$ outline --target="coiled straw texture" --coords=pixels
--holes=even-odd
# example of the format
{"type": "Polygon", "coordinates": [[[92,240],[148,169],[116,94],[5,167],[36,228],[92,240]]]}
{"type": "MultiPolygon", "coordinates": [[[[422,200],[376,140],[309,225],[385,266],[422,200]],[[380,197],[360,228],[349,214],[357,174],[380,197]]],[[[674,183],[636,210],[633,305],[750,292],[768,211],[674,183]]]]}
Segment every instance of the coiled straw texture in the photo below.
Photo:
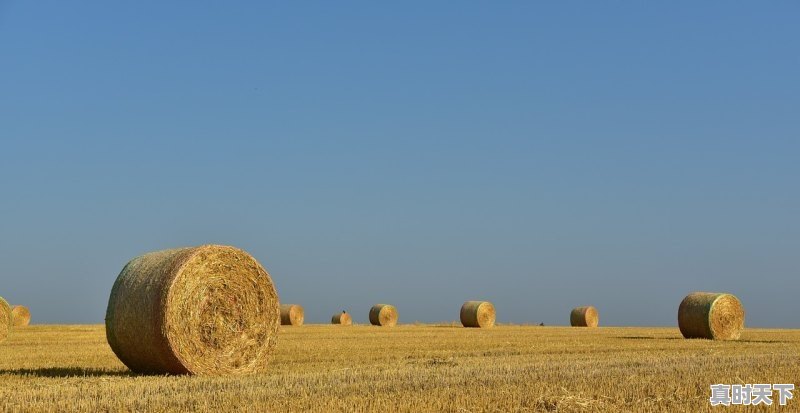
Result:
{"type": "Polygon", "coordinates": [[[206,245],[153,252],[131,260],[120,273],[111,292],[106,317],[107,339],[113,351],[128,368],[137,373],[221,375],[249,374],[263,371],[267,368],[269,357],[275,348],[280,317],[278,297],[269,274],[254,258],[242,250],[229,246],[206,245]]]}

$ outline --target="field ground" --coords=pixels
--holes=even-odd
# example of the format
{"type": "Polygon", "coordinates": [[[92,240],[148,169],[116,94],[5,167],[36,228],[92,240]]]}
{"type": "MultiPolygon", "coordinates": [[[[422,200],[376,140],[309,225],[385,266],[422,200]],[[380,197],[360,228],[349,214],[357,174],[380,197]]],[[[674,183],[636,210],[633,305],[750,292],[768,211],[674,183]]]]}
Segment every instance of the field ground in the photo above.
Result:
{"type": "MultiPolygon", "coordinates": [[[[446,325],[405,325],[394,328],[317,325],[282,327],[277,351],[268,374],[244,377],[133,376],[115,357],[106,343],[103,325],[41,326],[16,329],[8,341],[0,345],[0,411],[307,411],[456,412],[555,411],[640,412],[751,411],[742,406],[710,408],[708,401],[710,383],[793,383],[800,389],[800,330],[747,330],[740,342],[718,342],[682,339],[676,328],[611,328],[585,329],[562,327],[500,326],[489,330],[467,329],[446,325]]],[[[772,406],[773,411],[800,411],[800,390],[786,407],[772,406]]]]}

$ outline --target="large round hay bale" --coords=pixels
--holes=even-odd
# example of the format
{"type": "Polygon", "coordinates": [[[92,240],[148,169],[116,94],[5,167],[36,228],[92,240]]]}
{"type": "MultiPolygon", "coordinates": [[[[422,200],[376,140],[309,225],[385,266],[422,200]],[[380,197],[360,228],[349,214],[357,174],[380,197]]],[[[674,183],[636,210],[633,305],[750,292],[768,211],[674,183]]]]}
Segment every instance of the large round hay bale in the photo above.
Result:
{"type": "Polygon", "coordinates": [[[12,325],[12,315],[11,308],[7,302],[0,296],[0,343],[4,342],[8,338],[12,325]]]}
{"type": "Polygon", "coordinates": [[[599,317],[596,308],[592,306],[583,306],[572,309],[570,316],[570,324],[574,327],[598,327],[599,317]]]}
{"type": "Polygon", "coordinates": [[[335,314],[332,318],[331,322],[332,324],[349,326],[352,325],[352,319],[350,315],[345,311],[340,312],[342,313],[335,314]]]}
{"type": "Polygon", "coordinates": [[[24,306],[20,305],[15,305],[11,307],[12,317],[12,326],[17,327],[28,326],[30,323],[31,316],[28,308],[24,306]]]}
{"type": "Polygon", "coordinates": [[[693,292],[686,296],[681,303],[678,312],[678,322],[680,331],[685,338],[701,338],[721,340],[735,340],[739,338],[744,327],[745,313],[744,309],[738,298],[731,294],[723,293],[693,292]]]}
{"type": "Polygon", "coordinates": [[[300,326],[304,323],[304,310],[302,306],[295,304],[281,304],[280,307],[280,311],[281,325],[300,326]]]}
{"type": "Polygon", "coordinates": [[[369,312],[369,320],[372,325],[391,327],[396,325],[398,320],[398,314],[397,310],[394,306],[387,304],[377,304],[372,306],[369,312]]]}
{"type": "Polygon", "coordinates": [[[269,357],[275,347],[280,317],[278,297],[269,274],[254,258],[244,251],[230,246],[204,245],[204,246],[157,251],[133,259],[123,268],[112,289],[106,316],[106,334],[111,348],[124,364],[134,372],[160,374],[193,374],[212,375],[257,373],[266,370],[269,357]]]}
{"type": "Polygon", "coordinates": [[[461,306],[460,317],[461,322],[464,327],[489,328],[495,325],[496,312],[493,304],[487,301],[467,301],[461,306]]]}

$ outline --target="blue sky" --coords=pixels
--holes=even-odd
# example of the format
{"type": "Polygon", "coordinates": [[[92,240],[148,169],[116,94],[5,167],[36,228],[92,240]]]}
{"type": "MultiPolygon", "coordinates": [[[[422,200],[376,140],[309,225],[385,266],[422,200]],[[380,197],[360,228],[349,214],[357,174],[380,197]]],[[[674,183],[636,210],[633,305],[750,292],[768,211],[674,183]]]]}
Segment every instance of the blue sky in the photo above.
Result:
{"type": "Polygon", "coordinates": [[[386,301],[397,305],[402,322],[455,320],[463,300],[493,300],[500,322],[566,324],[571,307],[593,303],[605,325],[675,325],[679,301],[691,290],[735,292],[744,302],[750,326],[796,327],[800,234],[800,115],[800,30],[797,3],[540,3],[528,2],[433,4],[239,2],[235,4],[139,2],[132,4],[0,1],[0,294],[13,303],[29,304],[37,323],[100,323],[114,278],[130,258],[151,250],[208,243],[234,244],[252,253],[272,274],[282,301],[304,304],[309,322],[324,322],[343,308],[365,323],[370,305],[386,301]]]}

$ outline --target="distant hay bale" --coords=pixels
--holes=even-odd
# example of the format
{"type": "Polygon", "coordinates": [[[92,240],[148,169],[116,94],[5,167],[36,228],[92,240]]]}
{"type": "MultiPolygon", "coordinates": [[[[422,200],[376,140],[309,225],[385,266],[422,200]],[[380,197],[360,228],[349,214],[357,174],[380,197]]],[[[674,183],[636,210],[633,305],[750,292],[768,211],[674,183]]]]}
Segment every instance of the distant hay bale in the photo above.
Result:
{"type": "Polygon", "coordinates": [[[693,292],[686,296],[680,304],[678,312],[678,322],[680,331],[685,338],[702,338],[720,340],[738,340],[744,327],[745,315],[744,309],[738,298],[731,294],[723,293],[693,292]]]}
{"type": "Polygon", "coordinates": [[[136,373],[219,375],[247,374],[265,371],[276,344],[280,315],[278,297],[269,274],[254,258],[244,251],[230,246],[205,245],[197,247],[183,248],[152,252],[133,259],[123,268],[114,285],[110,297],[106,317],[107,340],[113,351],[126,366],[136,373]]]}
{"type": "Polygon", "coordinates": [[[599,317],[596,308],[592,306],[583,306],[572,309],[570,316],[570,322],[572,327],[598,327],[599,317]]]}
{"type": "Polygon", "coordinates": [[[11,308],[7,302],[0,296],[0,343],[4,342],[9,336],[12,325],[12,321],[13,317],[12,315],[11,308]]]}
{"type": "Polygon", "coordinates": [[[280,304],[280,309],[281,325],[301,326],[304,322],[304,310],[302,306],[295,304],[280,304]]]}
{"type": "Polygon", "coordinates": [[[486,328],[493,327],[495,323],[496,313],[493,304],[487,301],[466,301],[462,306],[460,312],[460,319],[463,326],[465,327],[486,328]]]}
{"type": "Polygon", "coordinates": [[[372,325],[390,327],[395,326],[398,321],[398,312],[396,308],[389,304],[377,304],[372,306],[369,312],[369,320],[372,325]]]}
{"type": "Polygon", "coordinates": [[[31,316],[28,308],[24,306],[20,305],[16,305],[11,307],[12,317],[12,325],[15,327],[19,327],[28,326],[30,323],[31,316]]]}
{"type": "Polygon", "coordinates": [[[335,314],[332,318],[331,322],[332,324],[349,326],[352,325],[352,319],[350,315],[345,311],[340,312],[342,313],[335,314]]]}

